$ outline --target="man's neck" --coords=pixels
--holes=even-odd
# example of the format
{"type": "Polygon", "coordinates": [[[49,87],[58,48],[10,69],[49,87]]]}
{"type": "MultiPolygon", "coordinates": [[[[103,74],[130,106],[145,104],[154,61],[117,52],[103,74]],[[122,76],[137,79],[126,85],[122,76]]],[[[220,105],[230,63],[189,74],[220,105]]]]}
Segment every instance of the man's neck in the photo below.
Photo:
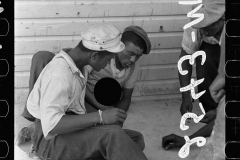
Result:
{"type": "Polygon", "coordinates": [[[83,67],[88,64],[87,63],[86,61],[85,63],[84,56],[79,50],[80,49],[74,48],[68,52],[67,53],[72,59],[77,67],[81,72],[83,71],[83,67]],[[82,59],[80,62],[79,58],[79,54],[83,56],[80,56],[80,59],[82,59]]]}
{"type": "Polygon", "coordinates": [[[119,60],[118,55],[117,56],[116,54],[115,59],[116,68],[120,71],[124,69],[124,66],[123,68],[119,60]]]}

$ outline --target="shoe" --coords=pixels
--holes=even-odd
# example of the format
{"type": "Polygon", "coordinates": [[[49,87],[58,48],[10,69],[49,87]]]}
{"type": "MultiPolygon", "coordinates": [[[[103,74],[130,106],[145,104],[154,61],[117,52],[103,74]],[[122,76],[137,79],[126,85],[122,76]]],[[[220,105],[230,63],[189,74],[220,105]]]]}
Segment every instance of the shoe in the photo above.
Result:
{"type": "Polygon", "coordinates": [[[35,123],[31,124],[30,126],[22,128],[20,132],[18,134],[16,138],[15,143],[16,145],[20,145],[25,143],[31,140],[31,135],[34,130],[35,125],[33,124],[35,123]]]}

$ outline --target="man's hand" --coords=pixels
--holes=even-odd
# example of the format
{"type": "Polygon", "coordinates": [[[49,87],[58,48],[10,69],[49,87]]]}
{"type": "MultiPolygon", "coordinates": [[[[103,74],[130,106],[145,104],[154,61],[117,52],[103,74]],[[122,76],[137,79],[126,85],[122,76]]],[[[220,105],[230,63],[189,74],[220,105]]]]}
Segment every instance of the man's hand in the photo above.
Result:
{"type": "Polygon", "coordinates": [[[192,98],[186,98],[188,99],[183,99],[180,110],[181,114],[182,115],[183,115],[188,112],[192,112],[193,106],[191,99],[192,98]]]}
{"type": "Polygon", "coordinates": [[[178,148],[182,147],[185,143],[185,139],[182,137],[175,135],[176,134],[173,134],[166,136],[162,138],[162,147],[167,150],[168,150],[175,147],[178,148]]]}
{"type": "Polygon", "coordinates": [[[209,110],[200,122],[208,124],[210,122],[216,118],[216,110],[210,110],[210,112],[209,110]]]}
{"type": "Polygon", "coordinates": [[[117,124],[121,126],[122,126],[122,125],[127,117],[127,113],[123,110],[118,108],[110,108],[108,109],[107,109],[102,112],[102,116],[104,124],[117,124]]]}
{"type": "Polygon", "coordinates": [[[214,90],[210,90],[211,95],[213,99],[216,103],[219,103],[222,98],[225,94],[225,90],[223,89],[222,89],[218,91],[214,90]]]}
{"type": "Polygon", "coordinates": [[[212,84],[211,84],[209,88],[211,96],[212,96],[213,100],[217,103],[219,103],[222,98],[225,94],[224,85],[225,87],[225,77],[226,76],[222,75],[219,74],[215,79],[212,84]]]}

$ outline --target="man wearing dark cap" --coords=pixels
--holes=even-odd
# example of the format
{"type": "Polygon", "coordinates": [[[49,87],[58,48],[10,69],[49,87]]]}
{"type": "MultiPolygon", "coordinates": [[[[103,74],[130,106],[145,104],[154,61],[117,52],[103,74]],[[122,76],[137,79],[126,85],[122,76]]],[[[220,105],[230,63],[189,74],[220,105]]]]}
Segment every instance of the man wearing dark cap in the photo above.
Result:
{"type": "MultiPolygon", "coordinates": [[[[205,90],[207,91],[198,99],[202,104],[205,111],[207,113],[202,122],[207,123],[216,117],[215,110],[218,105],[212,98],[209,91],[209,87],[217,75],[218,74],[218,70],[220,55],[220,49],[219,42],[220,36],[222,32],[224,24],[225,2],[224,0],[203,0],[202,6],[196,13],[204,14],[204,19],[198,23],[184,30],[183,38],[182,43],[182,48],[180,58],[187,55],[192,54],[198,51],[204,51],[206,54],[206,59],[205,63],[201,66],[201,56],[196,57],[196,72],[198,80],[204,78],[204,81],[198,85],[198,93],[199,93],[205,90]],[[195,34],[195,41],[193,41],[192,36],[192,32],[196,33],[195,34]]],[[[182,102],[180,110],[182,116],[187,112],[191,112],[193,107],[192,102],[190,90],[182,93],[182,102]]],[[[188,74],[184,75],[179,74],[179,78],[181,87],[184,87],[190,84],[190,82],[192,71],[192,65],[190,65],[188,61],[184,60],[182,64],[182,69],[188,71],[188,74]]],[[[196,8],[199,4],[192,6],[192,8],[196,8]]]]}
{"type": "Polygon", "coordinates": [[[115,58],[111,59],[111,62],[102,70],[100,72],[92,71],[89,76],[87,84],[88,88],[86,95],[86,102],[94,108],[99,109],[103,109],[109,108],[98,103],[94,97],[93,92],[94,87],[97,81],[103,78],[108,77],[113,78],[118,81],[122,89],[122,97],[118,103],[113,106],[119,108],[120,108],[126,111],[128,110],[131,100],[131,98],[134,87],[135,82],[136,82],[139,69],[139,61],[136,61],[144,54],[148,54],[151,48],[151,44],[149,39],[145,31],[141,28],[137,26],[128,26],[124,31],[121,39],[125,46],[125,50],[116,54],[115,58]]]}
{"type": "MultiPolygon", "coordinates": [[[[128,26],[124,31],[122,35],[121,41],[125,44],[125,49],[114,56],[106,67],[100,71],[90,70],[88,75],[86,91],[85,98],[85,106],[88,113],[95,112],[99,110],[103,111],[109,109],[109,106],[105,106],[97,102],[94,96],[93,90],[94,86],[101,78],[108,77],[115,78],[113,79],[117,80],[122,88],[122,95],[120,101],[112,107],[118,108],[122,110],[127,111],[129,107],[131,102],[131,98],[135,82],[136,82],[139,69],[139,63],[134,63],[144,54],[148,54],[151,48],[151,44],[149,39],[145,31],[141,28],[137,26],[128,26]]],[[[31,90],[31,85],[35,85],[34,84],[43,67],[50,62],[54,55],[53,53],[49,52],[40,52],[35,54],[32,61],[36,60],[34,64],[33,62],[31,68],[32,79],[30,76],[30,92],[31,90]],[[40,62],[41,64],[35,65],[40,62]]],[[[125,133],[136,143],[141,150],[144,150],[145,145],[143,137],[141,133],[135,131],[124,129],[125,133]]],[[[30,127],[23,128],[18,137],[18,144],[21,144],[25,142],[30,139],[29,135],[33,127],[31,125],[30,127]]],[[[25,108],[22,116],[31,121],[35,118],[31,116],[25,108]]],[[[66,52],[72,49],[65,49],[66,52]]]]}
{"type": "MultiPolygon", "coordinates": [[[[99,109],[102,110],[109,108],[109,106],[105,106],[97,102],[94,95],[94,87],[97,82],[101,79],[107,77],[113,78],[118,81],[122,89],[122,94],[121,98],[113,107],[122,109],[127,112],[131,102],[131,99],[135,83],[137,79],[139,68],[139,61],[136,61],[144,54],[149,54],[151,48],[151,44],[149,39],[145,31],[141,28],[137,26],[128,26],[124,31],[121,40],[125,45],[125,50],[116,54],[115,56],[107,66],[99,72],[93,71],[89,74],[85,99],[85,105],[89,112],[95,111],[99,109]]],[[[140,133],[135,131],[124,129],[132,137],[143,151],[145,146],[143,135],[140,133]]]]}

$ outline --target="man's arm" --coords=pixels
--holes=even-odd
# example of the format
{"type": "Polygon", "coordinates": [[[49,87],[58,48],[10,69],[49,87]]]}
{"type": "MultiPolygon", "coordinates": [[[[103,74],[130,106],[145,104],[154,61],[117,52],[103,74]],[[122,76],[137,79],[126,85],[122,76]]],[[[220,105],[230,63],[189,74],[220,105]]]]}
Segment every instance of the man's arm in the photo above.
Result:
{"type": "MultiPolygon", "coordinates": [[[[167,150],[173,148],[178,148],[182,147],[185,143],[185,139],[183,137],[173,134],[163,137],[162,142],[162,147],[166,149],[167,150]]],[[[211,121],[211,122],[206,125],[190,136],[189,135],[190,140],[196,137],[210,137],[211,134],[213,129],[214,124],[214,120],[211,121]]]]}
{"type": "MultiPolygon", "coordinates": [[[[73,132],[92,126],[96,124],[100,124],[100,116],[98,112],[92,112],[94,113],[89,113],[81,115],[64,115],[57,124],[49,133],[52,134],[65,134],[73,132]]],[[[120,109],[114,108],[112,109],[108,109],[102,112],[102,117],[104,125],[105,124],[123,124],[127,116],[126,112],[120,109]]]]}
{"type": "Polygon", "coordinates": [[[99,104],[95,98],[94,94],[89,88],[87,84],[86,88],[85,99],[86,102],[92,106],[97,109],[104,110],[108,109],[109,107],[102,105],[100,103],[99,104]]]}
{"type": "MultiPolygon", "coordinates": [[[[133,90],[133,88],[131,89],[123,88],[123,93],[122,97],[114,106],[114,107],[122,109],[126,111],[126,113],[129,107],[131,102],[131,98],[133,90]]],[[[92,93],[88,87],[86,89],[85,99],[86,101],[87,102],[95,108],[102,110],[108,109],[109,107],[99,104],[95,98],[93,93],[92,93]]]]}
{"type": "Polygon", "coordinates": [[[81,129],[83,129],[100,123],[100,117],[98,113],[99,112],[92,112],[94,113],[90,113],[81,115],[63,115],[59,122],[57,124],[49,133],[52,134],[65,134],[77,131],[81,129]]]}
{"type": "MultiPolygon", "coordinates": [[[[69,104],[69,89],[72,85],[66,81],[63,77],[53,76],[45,79],[44,84],[43,82],[41,88],[40,118],[44,135],[46,138],[49,134],[64,134],[69,133],[98,124],[100,124],[100,114],[97,112],[89,113],[81,115],[65,115],[65,113],[69,104]]],[[[122,124],[128,115],[122,109],[112,108],[114,109],[109,109],[102,112],[102,119],[104,124],[122,124]]],[[[30,94],[30,99],[34,99],[34,98],[38,92],[36,90],[30,94]]],[[[34,112],[35,108],[29,107],[30,111],[34,112]]],[[[67,74],[63,76],[65,77],[70,76],[67,74]]]]}
{"type": "MultiPolygon", "coordinates": [[[[47,119],[43,120],[45,125],[56,116],[58,116],[64,112],[64,109],[62,108],[62,104],[67,104],[68,100],[68,90],[65,86],[64,83],[57,83],[59,82],[59,78],[55,78],[57,79],[56,81],[52,81],[47,90],[50,90],[44,93],[48,93],[51,95],[44,95],[43,99],[45,99],[44,104],[41,106],[47,106],[42,109],[41,112],[47,119]],[[44,115],[44,113],[48,113],[51,115],[44,115]],[[48,100],[46,97],[51,97],[48,102],[48,100]],[[50,91],[54,91],[54,95],[53,93],[52,95],[50,91]],[[54,87],[55,85],[58,86],[63,86],[61,87],[54,87]]],[[[73,132],[92,126],[96,124],[100,124],[100,114],[97,112],[92,112],[94,113],[90,113],[79,115],[62,115],[62,116],[58,122],[49,132],[51,134],[64,134],[73,132]]],[[[112,109],[108,109],[103,111],[102,114],[102,119],[104,124],[122,124],[125,120],[127,116],[126,112],[120,109],[114,108],[112,109]]]]}
{"type": "Polygon", "coordinates": [[[131,101],[132,94],[133,92],[133,88],[131,89],[123,88],[123,94],[121,100],[118,102],[117,103],[115,106],[117,108],[123,109],[123,110],[127,112],[129,108],[131,101]]]}
{"type": "MultiPolygon", "coordinates": [[[[190,84],[190,80],[192,75],[192,65],[188,62],[190,61],[186,60],[182,62],[182,68],[183,70],[187,70],[188,72],[189,73],[185,75],[181,75],[179,71],[178,73],[179,80],[180,82],[180,86],[183,87],[184,87],[190,84]]],[[[192,108],[191,96],[190,91],[186,91],[188,92],[182,92],[182,98],[183,102],[182,103],[181,108],[180,110],[182,115],[186,113],[188,109],[189,112],[191,112],[192,108]]],[[[181,53],[179,59],[183,57],[184,56],[188,55],[185,50],[181,49],[181,53]]]]}
{"type": "MultiPolygon", "coordinates": [[[[180,83],[181,87],[184,87],[190,84],[190,81],[192,73],[192,65],[188,62],[190,61],[186,60],[182,62],[182,68],[183,70],[187,70],[188,72],[189,73],[185,75],[181,75],[180,72],[178,72],[179,78],[180,83]]],[[[181,53],[179,59],[183,57],[184,56],[189,55],[185,50],[181,49],[181,53]]],[[[185,97],[187,98],[191,96],[189,91],[187,92],[182,92],[182,97],[185,98],[185,97]]]]}
{"type": "Polygon", "coordinates": [[[210,137],[211,134],[213,129],[214,123],[215,120],[212,120],[212,121],[200,129],[196,132],[190,136],[188,137],[191,139],[195,138],[196,137],[201,137],[199,136],[204,137],[210,137]]]}

